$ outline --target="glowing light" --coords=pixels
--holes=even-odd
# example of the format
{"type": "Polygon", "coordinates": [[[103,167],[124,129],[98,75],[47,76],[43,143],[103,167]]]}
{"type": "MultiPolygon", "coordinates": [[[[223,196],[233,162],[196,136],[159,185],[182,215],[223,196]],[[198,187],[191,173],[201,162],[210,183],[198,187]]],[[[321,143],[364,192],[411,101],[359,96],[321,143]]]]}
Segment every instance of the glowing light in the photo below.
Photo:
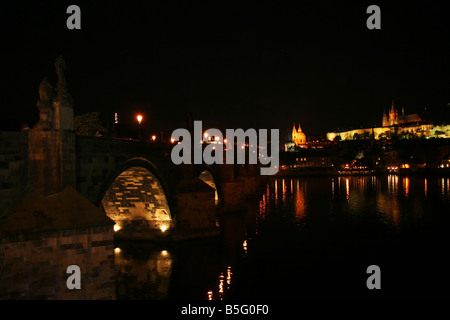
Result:
{"type": "Polygon", "coordinates": [[[120,253],[121,251],[122,250],[118,247],[114,249],[115,254],[116,253],[120,253]]]}
{"type": "Polygon", "coordinates": [[[143,116],[139,114],[138,116],[137,114],[137,120],[140,125],[143,119],[143,116]]]}
{"type": "Polygon", "coordinates": [[[208,138],[208,134],[206,131],[204,134],[204,138],[207,139],[208,138]]]}
{"type": "Polygon", "coordinates": [[[151,139],[154,141],[156,140],[156,135],[152,135],[151,139]]]}
{"type": "Polygon", "coordinates": [[[350,195],[349,186],[349,180],[347,177],[345,181],[346,189],[346,199],[349,200],[349,193],[350,195]]]}
{"type": "MultiPolygon", "coordinates": [[[[224,281],[224,276],[222,272],[221,275],[219,277],[220,281],[219,282],[219,294],[222,294],[224,293],[224,285],[223,287],[224,281]]],[[[222,296],[223,295],[220,295],[221,300],[223,299],[222,296]]]]}
{"type": "Polygon", "coordinates": [[[409,195],[409,178],[407,177],[406,176],[403,180],[404,194],[407,199],[409,195]]]}
{"type": "Polygon", "coordinates": [[[243,243],[243,248],[245,255],[247,252],[247,240],[244,240],[243,243]]]}
{"type": "Polygon", "coordinates": [[[118,113],[116,112],[114,116],[114,123],[117,124],[118,124],[118,113]]]}
{"type": "Polygon", "coordinates": [[[231,282],[231,277],[232,273],[231,270],[231,266],[228,266],[227,271],[227,276],[226,278],[228,286],[230,286],[231,282]]]}
{"type": "Polygon", "coordinates": [[[208,291],[207,295],[208,293],[208,300],[213,300],[213,291],[208,291]]]}
{"type": "Polygon", "coordinates": [[[224,139],[224,143],[226,144],[227,143],[227,139],[224,139]]]}
{"type": "Polygon", "coordinates": [[[116,232],[121,229],[121,226],[117,224],[115,224],[114,227],[114,231],[116,232]]]}
{"type": "Polygon", "coordinates": [[[278,195],[278,191],[277,180],[275,180],[274,191],[275,197],[275,201],[277,205],[278,195]]]}
{"type": "Polygon", "coordinates": [[[171,138],[171,143],[174,143],[175,141],[175,139],[173,138],[171,138]]]}
{"type": "Polygon", "coordinates": [[[162,250],[161,253],[162,256],[167,256],[168,255],[168,251],[166,250],[162,250]]]}
{"type": "Polygon", "coordinates": [[[168,229],[168,226],[166,225],[161,225],[160,229],[163,233],[164,232],[168,229]]]}

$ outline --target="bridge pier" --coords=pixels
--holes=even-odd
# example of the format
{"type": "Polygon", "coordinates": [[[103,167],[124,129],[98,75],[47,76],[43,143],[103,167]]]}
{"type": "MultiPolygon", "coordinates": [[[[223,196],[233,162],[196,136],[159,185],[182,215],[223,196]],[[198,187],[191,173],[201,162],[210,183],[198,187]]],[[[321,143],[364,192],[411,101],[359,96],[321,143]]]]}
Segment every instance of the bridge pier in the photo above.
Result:
{"type": "Polygon", "coordinates": [[[218,235],[220,231],[216,222],[216,212],[215,189],[198,178],[194,178],[191,180],[185,180],[181,182],[177,189],[177,198],[176,221],[177,226],[176,230],[178,234],[177,239],[184,239],[198,237],[204,237],[218,235]]]}
{"type": "Polygon", "coordinates": [[[72,131],[51,129],[45,130],[36,128],[29,131],[28,138],[29,166],[29,177],[31,185],[44,195],[49,195],[62,192],[67,185],[76,188],[76,170],[75,165],[76,161],[75,138],[75,133],[72,131]]]}

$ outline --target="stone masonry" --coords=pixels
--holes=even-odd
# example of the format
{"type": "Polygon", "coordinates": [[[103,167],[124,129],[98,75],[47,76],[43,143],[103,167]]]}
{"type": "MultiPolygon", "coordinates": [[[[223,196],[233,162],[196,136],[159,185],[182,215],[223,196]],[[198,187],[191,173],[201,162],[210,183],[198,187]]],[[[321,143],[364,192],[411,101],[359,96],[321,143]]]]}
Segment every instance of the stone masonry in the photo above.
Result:
{"type": "Polygon", "coordinates": [[[132,221],[130,220],[140,221],[147,224],[150,229],[159,229],[164,225],[169,228],[171,220],[170,210],[162,187],[158,181],[147,169],[140,167],[133,167],[120,174],[112,184],[109,190],[106,194],[102,202],[103,207],[107,215],[123,227],[125,223],[132,221]]]}
{"type": "Polygon", "coordinates": [[[29,188],[20,198],[18,202],[0,215],[0,299],[115,299],[113,222],[108,218],[96,207],[74,189],[67,186],[63,192],[45,197],[33,188],[29,188]],[[81,289],[69,290],[66,285],[67,278],[71,275],[65,272],[70,265],[78,265],[81,270],[81,289]]]}

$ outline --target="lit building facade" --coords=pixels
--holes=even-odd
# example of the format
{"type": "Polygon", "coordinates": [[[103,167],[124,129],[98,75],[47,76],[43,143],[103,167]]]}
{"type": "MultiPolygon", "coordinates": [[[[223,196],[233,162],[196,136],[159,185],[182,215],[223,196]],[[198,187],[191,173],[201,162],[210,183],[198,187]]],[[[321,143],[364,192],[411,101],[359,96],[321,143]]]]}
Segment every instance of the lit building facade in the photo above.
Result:
{"type": "Polygon", "coordinates": [[[296,128],[295,123],[294,123],[291,135],[291,139],[286,142],[285,145],[285,150],[288,151],[293,151],[297,148],[295,147],[306,148],[307,146],[306,136],[305,134],[302,130],[300,125],[299,123],[298,130],[296,128]]]}
{"type": "Polygon", "coordinates": [[[373,127],[356,129],[339,132],[327,132],[327,139],[332,141],[339,137],[340,140],[372,139],[390,139],[395,135],[401,138],[412,138],[417,137],[430,138],[434,137],[439,138],[450,138],[450,125],[435,126],[429,122],[425,121],[417,114],[405,114],[403,106],[401,114],[396,110],[393,101],[391,107],[387,115],[384,111],[383,115],[381,127],[373,127]]]}
{"type": "Polygon", "coordinates": [[[298,130],[296,130],[295,124],[294,124],[292,132],[292,140],[295,144],[297,146],[302,147],[306,147],[306,137],[305,133],[303,133],[299,123],[298,130]]]}

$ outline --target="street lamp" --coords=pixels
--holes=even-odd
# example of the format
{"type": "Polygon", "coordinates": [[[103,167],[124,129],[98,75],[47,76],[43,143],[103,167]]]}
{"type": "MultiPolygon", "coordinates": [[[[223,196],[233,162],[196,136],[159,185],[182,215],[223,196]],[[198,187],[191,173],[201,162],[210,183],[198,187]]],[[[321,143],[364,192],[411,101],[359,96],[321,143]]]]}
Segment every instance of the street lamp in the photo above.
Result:
{"type": "Polygon", "coordinates": [[[143,119],[143,116],[139,114],[140,115],[137,115],[138,126],[139,130],[139,140],[141,139],[140,126],[143,119]]]}

